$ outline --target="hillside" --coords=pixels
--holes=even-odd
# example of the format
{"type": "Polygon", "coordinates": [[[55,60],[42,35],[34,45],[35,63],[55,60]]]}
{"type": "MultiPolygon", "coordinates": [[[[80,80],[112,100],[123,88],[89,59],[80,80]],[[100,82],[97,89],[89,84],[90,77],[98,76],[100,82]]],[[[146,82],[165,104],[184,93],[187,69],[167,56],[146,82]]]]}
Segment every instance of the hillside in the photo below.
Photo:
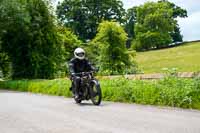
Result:
{"type": "Polygon", "coordinates": [[[145,73],[156,73],[163,72],[162,68],[176,68],[181,72],[200,71],[200,42],[193,42],[180,46],[172,48],[164,49],[160,50],[156,50],[145,52],[138,52],[136,58],[136,60],[138,64],[140,69],[145,73]]]}

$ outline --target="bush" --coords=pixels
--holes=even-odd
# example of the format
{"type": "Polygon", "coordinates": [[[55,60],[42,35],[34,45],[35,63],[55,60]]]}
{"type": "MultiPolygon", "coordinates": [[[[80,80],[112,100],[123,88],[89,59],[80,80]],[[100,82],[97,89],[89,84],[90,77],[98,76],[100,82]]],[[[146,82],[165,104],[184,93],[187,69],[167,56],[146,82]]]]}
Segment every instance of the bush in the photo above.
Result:
{"type": "Polygon", "coordinates": [[[58,80],[12,80],[1,82],[0,83],[0,88],[2,88],[10,90],[22,91],[29,92],[45,94],[54,95],[63,96],[67,96],[67,97],[71,96],[69,89],[69,88],[71,84],[69,80],[60,80],[56,79],[58,80]]]}
{"type": "Polygon", "coordinates": [[[124,74],[128,68],[129,70],[132,64],[132,63],[130,60],[130,58],[127,50],[125,46],[126,46],[127,35],[123,29],[118,23],[114,22],[103,21],[99,26],[97,35],[93,41],[93,43],[97,45],[99,49],[99,54],[100,70],[105,74],[124,74]]]}
{"type": "Polygon", "coordinates": [[[63,51],[62,42],[61,42],[57,32],[57,28],[55,24],[55,20],[53,16],[50,11],[49,6],[46,1],[40,0],[31,0],[27,1],[15,0],[2,0],[0,3],[0,34],[2,50],[9,56],[10,61],[12,65],[12,77],[16,79],[20,79],[27,78],[31,79],[42,78],[55,78],[62,62],[63,62],[63,51]]]}

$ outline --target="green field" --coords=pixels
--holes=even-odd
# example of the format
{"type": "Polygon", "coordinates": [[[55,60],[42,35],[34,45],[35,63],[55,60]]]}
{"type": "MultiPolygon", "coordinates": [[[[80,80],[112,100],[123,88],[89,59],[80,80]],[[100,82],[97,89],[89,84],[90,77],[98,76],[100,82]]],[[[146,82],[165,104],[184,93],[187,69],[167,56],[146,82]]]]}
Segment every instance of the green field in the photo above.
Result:
{"type": "Polygon", "coordinates": [[[164,49],[160,50],[156,50],[145,52],[138,52],[136,56],[136,60],[138,64],[140,70],[145,73],[156,73],[163,72],[162,68],[176,68],[179,70],[177,71],[183,72],[200,71],[200,42],[193,42],[180,46],[172,48],[164,49]]]}

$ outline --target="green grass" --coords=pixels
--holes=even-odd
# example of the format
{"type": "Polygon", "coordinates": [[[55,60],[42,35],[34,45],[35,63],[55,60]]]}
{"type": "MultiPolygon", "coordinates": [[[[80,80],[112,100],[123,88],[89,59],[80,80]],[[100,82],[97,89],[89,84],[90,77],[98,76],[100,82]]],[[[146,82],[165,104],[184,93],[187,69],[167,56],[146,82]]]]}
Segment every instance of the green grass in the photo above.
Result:
{"type": "MultiPolygon", "coordinates": [[[[133,80],[129,80],[124,78],[109,80],[100,80],[100,82],[103,94],[103,100],[109,101],[120,102],[133,103],[144,104],[164,106],[168,106],[185,108],[189,108],[200,109],[200,79],[182,79],[174,77],[167,78],[159,80],[151,81],[133,80]]],[[[0,81],[0,88],[11,90],[24,91],[53,95],[63,96],[67,97],[71,97],[71,94],[69,90],[70,84],[70,80],[58,79],[56,80],[29,80],[7,81],[0,81]]]]}
{"type": "Polygon", "coordinates": [[[164,49],[160,50],[156,50],[145,52],[138,52],[136,58],[136,60],[138,64],[140,69],[145,73],[156,73],[163,72],[162,69],[165,68],[176,68],[181,72],[189,72],[200,71],[200,42],[193,42],[180,46],[172,48],[164,49]]]}
{"type": "Polygon", "coordinates": [[[55,80],[16,80],[0,81],[0,88],[11,90],[18,91],[31,92],[45,94],[54,95],[70,97],[71,95],[71,94],[68,88],[71,84],[72,83],[68,80],[61,79],[57,79],[55,80]]]}

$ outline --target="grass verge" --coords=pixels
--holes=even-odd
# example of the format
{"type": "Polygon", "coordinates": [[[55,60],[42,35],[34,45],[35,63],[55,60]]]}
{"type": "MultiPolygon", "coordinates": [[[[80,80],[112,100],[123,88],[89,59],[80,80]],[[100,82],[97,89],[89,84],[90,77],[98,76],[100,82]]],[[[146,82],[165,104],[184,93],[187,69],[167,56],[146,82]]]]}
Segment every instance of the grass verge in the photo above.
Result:
{"type": "MultiPolygon", "coordinates": [[[[144,104],[153,105],[166,106],[186,108],[200,109],[200,79],[182,79],[174,77],[167,78],[159,80],[151,81],[133,80],[129,80],[124,78],[109,80],[100,80],[100,82],[103,94],[103,99],[107,101],[121,102],[132,103],[144,104]]],[[[67,97],[71,97],[71,92],[68,90],[71,84],[69,80],[59,79],[54,80],[26,80],[4,81],[0,81],[0,88],[11,90],[21,91],[25,91],[29,92],[46,94],[53,95],[63,96],[67,97]]]]}
{"type": "Polygon", "coordinates": [[[163,72],[162,69],[165,68],[177,68],[179,72],[195,72],[200,71],[200,59],[199,61],[200,55],[200,42],[192,42],[187,44],[176,47],[158,50],[149,51],[145,52],[138,52],[136,56],[136,61],[139,65],[139,69],[140,69],[145,73],[158,73],[163,72]]]}

